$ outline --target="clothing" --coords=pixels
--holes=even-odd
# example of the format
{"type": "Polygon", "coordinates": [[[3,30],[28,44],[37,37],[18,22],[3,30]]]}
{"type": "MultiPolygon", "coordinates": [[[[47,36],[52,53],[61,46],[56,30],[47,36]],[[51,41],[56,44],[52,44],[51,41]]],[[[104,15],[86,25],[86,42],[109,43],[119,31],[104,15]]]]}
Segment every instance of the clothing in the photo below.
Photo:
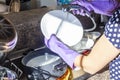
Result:
{"type": "MultiPolygon", "coordinates": [[[[120,49],[120,9],[116,10],[118,11],[115,11],[109,20],[105,27],[105,32],[104,33],[105,35],[112,44],[118,49],[120,49]]],[[[120,80],[120,55],[117,56],[119,57],[117,57],[109,64],[110,76],[110,80],[120,80]]]]}

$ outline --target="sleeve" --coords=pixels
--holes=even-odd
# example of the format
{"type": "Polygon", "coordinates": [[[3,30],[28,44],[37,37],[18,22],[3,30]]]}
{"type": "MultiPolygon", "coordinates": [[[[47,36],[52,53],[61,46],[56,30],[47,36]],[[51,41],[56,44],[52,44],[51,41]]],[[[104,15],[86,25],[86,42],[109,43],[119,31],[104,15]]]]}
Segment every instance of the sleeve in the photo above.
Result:
{"type": "Polygon", "coordinates": [[[116,48],[120,49],[120,15],[119,10],[117,13],[116,11],[114,15],[113,13],[113,15],[108,22],[105,27],[105,29],[104,33],[107,38],[116,48]]]}

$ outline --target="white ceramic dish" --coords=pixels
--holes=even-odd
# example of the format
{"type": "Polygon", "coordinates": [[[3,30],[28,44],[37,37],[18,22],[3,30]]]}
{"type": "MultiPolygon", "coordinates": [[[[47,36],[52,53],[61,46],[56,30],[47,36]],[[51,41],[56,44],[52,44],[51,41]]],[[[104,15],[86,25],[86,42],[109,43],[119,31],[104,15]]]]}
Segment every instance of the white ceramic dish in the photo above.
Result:
{"type": "Polygon", "coordinates": [[[93,47],[94,43],[95,42],[91,39],[87,38],[82,38],[82,40],[78,43],[70,48],[72,48],[72,49],[77,51],[78,52],[82,52],[83,50],[90,49],[93,47]]]}
{"type": "Polygon", "coordinates": [[[57,37],[63,42],[67,45],[70,46],[72,46],[76,44],[82,39],[83,35],[83,28],[80,22],[73,14],[60,10],[54,10],[52,11],[51,11],[45,14],[42,19],[41,22],[41,29],[44,36],[48,39],[50,38],[51,34],[56,34],[57,37]],[[62,26],[61,24],[62,21],[62,26]]]}
{"type": "Polygon", "coordinates": [[[91,31],[92,39],[95,40],[101,36],[101,33],[96,31],[92,32],[91,31]]]}

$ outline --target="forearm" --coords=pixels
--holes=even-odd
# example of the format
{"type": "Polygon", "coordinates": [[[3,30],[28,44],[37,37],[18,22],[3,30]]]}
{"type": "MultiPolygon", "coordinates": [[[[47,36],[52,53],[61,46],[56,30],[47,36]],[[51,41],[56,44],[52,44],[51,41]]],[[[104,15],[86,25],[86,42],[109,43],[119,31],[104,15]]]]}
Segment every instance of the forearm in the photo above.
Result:
{"type": "Polygon", "coordinates": [[[82,66],[84,71],[88,72],[89,73],[93,74],[100,70],[105,66],[118,55],[120,51],[112,45],[104,35],[97,41],[97,42],[92,49],[88,56],[84,56],[80,55],[75,58],[74,65],[77,66],[81,67],[82,66]]]}
{"type": "Polygon", "coordinates": [[[93,74],[97,72],[94,67],[96,66],[92,64],[94,62],[92,61],[88,61],[86,62],[87,57],[82,55],[80,55],[76,57],[75,60],[74,64],[75,66],[81,68],[79,69],[83,69],[86,73],[87,72],[91,74],[93,74]],[[85,59],[85,64],[84,62],[85,59]],[[90,65],[90,63],[91,63],[91,64],[90,65]]]}

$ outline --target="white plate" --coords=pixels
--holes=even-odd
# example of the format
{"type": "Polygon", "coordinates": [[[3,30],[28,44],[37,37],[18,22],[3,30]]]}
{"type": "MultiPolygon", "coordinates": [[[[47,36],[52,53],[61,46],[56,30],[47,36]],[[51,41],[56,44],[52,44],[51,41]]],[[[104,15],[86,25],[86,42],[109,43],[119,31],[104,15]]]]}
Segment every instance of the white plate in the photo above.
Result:
{"type": "Polygon", "coordinates": [[[66,12],[65,12],[61,10],[54,10],[52,11],[51,11],[45,14],[42,19],[41,22],[41,29],[44,36],[48,39],[50,38],[51,34],[56,34],[57,37],[63,42],[67,45],[70,46],[72,46],[76,44],[82,39],[83,35],[83,28],[80,22],[73,14],[66,12]],[[61,26],[60,25],[63,20],[63,22],[61,26]],[[59,30],[57,30],[58,28],[59,30]],[[58,33],[56,32],[58,31],[58,33]]]}

